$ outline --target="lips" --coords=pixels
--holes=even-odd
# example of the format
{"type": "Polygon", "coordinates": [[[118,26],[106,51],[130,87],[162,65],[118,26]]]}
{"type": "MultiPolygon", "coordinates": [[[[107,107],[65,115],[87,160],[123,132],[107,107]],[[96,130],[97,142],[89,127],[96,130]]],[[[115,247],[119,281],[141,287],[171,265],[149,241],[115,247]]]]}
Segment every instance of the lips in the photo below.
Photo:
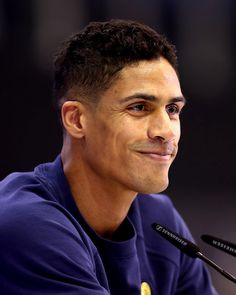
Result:
{"type": "Polygon", "coordinates": [[[139,150],[138,153],[151,159],[165,162],[168,161],[170,161],[175,154],[175,150],[173,149],[166,149],[162,150],[139,150]]]}
{"type": "Polygon", "coordinates": [[[173,152],[167,151],[139,151],[140,153],[145,154],[150,154],[162,156],[170,156],[174,153],[173,152]]]}
{"type": "Polygon", "coordinates": [[[164,152],[148,152],[144,151],[146,152],[138,152],[144,156],[148,157],[155,160],[164,161],[169,161],[171,159],[172,155],[172,154],[164,152]]]}
{"type": "Polygon", "coordinates": [[[151,149],[146,148],[142,149],[138,149],[138,152],[144,154],[151,154],[161,156],[171,156],[175,154],[175,150],[174,146],[168,146],[170,147],[156,148],[149,148],[151,149]]]}
{"type": "Polygon", "coordinates": [[[168,142],[168,143],[161,145],[146,143],[136,143],[132,145],[131,149],[136,152],[140,156],[148,158],[153,160],[164,161],[164,162],[172,160],[176,155],[177,153],[177,146],[172,142],[168,142]]]}

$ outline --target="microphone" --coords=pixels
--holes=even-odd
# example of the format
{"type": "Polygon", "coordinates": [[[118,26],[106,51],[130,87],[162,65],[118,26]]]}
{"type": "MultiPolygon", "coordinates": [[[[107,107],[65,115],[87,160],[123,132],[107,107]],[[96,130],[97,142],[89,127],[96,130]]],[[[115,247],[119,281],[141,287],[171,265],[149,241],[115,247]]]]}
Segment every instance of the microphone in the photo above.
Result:
{"type": "Polygon", "coordinates": [[[219,266],[214,262],[201,253],[201,251],[199,247],[190,241],[182,237],[176,233],[161,225],[153,222],[152,227],[154,231],[159,233],[160,235],[187,255],[193,258],[198,258],[202,260],[212,267],[221,274],[228,279],[233,282],[236,283],[236,277],[229,273],[219,266]]]}
{"type": "Polygon", "coordinates": [[[235,257],[236,257],[236,244],[233,243],[216,237],[209,235],[204,234],[204,235],[201,236],[201,239],[205,242],[212,246],[225,252],[235,257]]]}

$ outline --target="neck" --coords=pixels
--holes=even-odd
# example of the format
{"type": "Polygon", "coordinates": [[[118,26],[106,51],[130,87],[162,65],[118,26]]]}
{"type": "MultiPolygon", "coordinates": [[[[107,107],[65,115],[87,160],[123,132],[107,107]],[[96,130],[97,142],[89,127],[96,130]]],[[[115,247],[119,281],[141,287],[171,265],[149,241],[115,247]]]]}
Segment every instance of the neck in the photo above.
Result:
{"type": "Polygon", "coordinates": [[[67,151],[63,148],[62,153],[61,153],[64,171],[66,178],[69,183],[72,194],[76,204],[80,212],[86,221],[95,232],[101,236],[108,238],[111,238],[114,233],[124,220],[132,203],[136,196],[136,192],[130,191],[111,181],[102,178],[89,168],[80,157],[78,152],[75,158],[73,151],[67,151]]]}

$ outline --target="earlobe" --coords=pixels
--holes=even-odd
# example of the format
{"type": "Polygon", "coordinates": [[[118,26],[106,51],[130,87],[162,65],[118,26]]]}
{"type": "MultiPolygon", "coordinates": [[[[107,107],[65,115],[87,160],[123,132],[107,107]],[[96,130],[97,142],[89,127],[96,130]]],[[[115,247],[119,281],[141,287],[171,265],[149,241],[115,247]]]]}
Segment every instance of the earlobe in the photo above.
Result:
{"type": "Polygon", "coordinates": [[[69,134],[73,137],[78,139],[84,137],[83,122],[84,110],[83,106],[80,102],[76,101],[66,101],[62,106],[61,112],[61,116],[64,127],[69,134]]]}

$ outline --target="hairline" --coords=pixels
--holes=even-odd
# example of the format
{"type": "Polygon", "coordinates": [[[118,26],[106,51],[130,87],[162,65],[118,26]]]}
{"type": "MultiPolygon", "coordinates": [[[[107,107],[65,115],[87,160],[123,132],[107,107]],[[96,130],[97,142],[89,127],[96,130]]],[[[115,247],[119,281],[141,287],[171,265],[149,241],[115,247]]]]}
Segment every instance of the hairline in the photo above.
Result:
{"type": "MultiPolygon", "coordinates": [[[[172,64],[170,62],[166,57],[160,54],[159,56],[151,58],[152,59],[142,59],[125,64],[124,65],[119,71],[117,71],[100,91],[98,89],[96,94],[88,94],[83,94],[83,89],[76,88],[76,85],[72,86],[67,92],[68,93],[75,93],[75,99],[63,99],[62,97],[63,102],[61,106],[67,101],[77,101],[91,106],[96,108],[96,107],[102,98],[103,94],[113,86],[115,82],[116,82],[120,79],[122,79],[121,75],[123,70],[130,67],[134,67],[143,62],[148,62],[157,61],[161,59],[159,58],[164,58],[170,65],[174,70],[179,79],[179,75],[176,67],[172,64]],[[94,99],[90,99],[92,95],[94,96],[94,99]],[[78,93],[81,92],[81,94],[78,93]]],[[[91,87],[91,93],[93,89],[91,87]]],[[[89,92],[85,90],[84,92],[89,92]]]]}

